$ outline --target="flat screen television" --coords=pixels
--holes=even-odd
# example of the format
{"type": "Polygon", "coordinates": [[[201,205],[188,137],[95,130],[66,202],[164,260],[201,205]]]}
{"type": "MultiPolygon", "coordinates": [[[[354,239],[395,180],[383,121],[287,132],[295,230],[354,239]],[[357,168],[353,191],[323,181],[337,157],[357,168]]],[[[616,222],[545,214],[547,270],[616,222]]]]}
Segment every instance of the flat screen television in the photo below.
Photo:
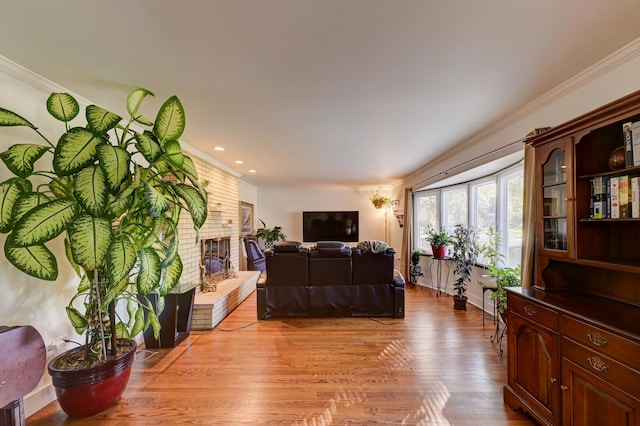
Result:
{"type": "Polygon", "coordinates": [[[303,211],[303,242],[331,241],[354,242],[359,242],[359,211],[303,211]]]}

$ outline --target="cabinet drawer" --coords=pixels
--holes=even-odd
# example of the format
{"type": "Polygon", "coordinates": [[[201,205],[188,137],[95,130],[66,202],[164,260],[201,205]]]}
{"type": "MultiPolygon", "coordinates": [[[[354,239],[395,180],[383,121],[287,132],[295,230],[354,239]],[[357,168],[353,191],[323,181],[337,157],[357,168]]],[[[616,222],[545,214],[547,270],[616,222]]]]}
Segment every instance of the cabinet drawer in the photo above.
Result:
{"type": "Polygon", "coordinates": [[[508,309],[512,312],[555,331],[558,329],[558,313],[539,304],[526,299],[525,299],[509,294],[508,305],[508,309]]]}
{"type": "Polygon", "coordinates": [[[601,328],[567,316],[562,316],[560,320],[561,333],[566,336],[576,341],[593,350],[612,357],[640,371],[640,344],[609,332],[601,328]]]}
{"type": "Polygon", "coordinates": [[[640,394],[640,373],[620,363],[589,348],[579,344],[564,336],[561,342],[561,349],[562,357],[578,365],[590,373],[598,377],[616,387],[636,397],[640,394]]]}

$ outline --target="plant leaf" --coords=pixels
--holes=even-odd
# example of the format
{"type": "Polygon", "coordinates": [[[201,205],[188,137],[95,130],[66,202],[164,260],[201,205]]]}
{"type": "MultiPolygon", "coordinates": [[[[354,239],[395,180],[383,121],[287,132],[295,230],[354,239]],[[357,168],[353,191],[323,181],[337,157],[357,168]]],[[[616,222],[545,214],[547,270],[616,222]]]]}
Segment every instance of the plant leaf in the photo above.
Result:
{"type": "Polygon", "coordinates": [[[108,250],[107,255],[107,261],[109,277],[109,281],[112,283],[116,283],[128,276],[129,273],[133,268],[137,260],[137,254],[136,249],[133,244],[130,236],[119,234],[114,237],[108,250]]]}
{"type": "Polygon", "coordinates": [[[169,209],[169,203],[163,195],[155,188],[146,181],[144,181],[145,193],[145,201],[147,212],[151,217],[160,217],[163,213],[169,209]]]}
{"type": "Polygon", "coordinates": [[[0,126],[6,126],[4,127],[15,126],[24,126],[29,127],[33,129],[37,128],[27,120],[15,113],[9,110],[3,109],[5,108],[0,108],[0,126]]]}
{"type": "Polygon", "coordinates": [[[163,279],[162,284],[159,290],[161,296],[165,296],[177,285],[180,279],[181,275],[183,271],[183,264],[179,256],[176,256],[175,260],[166,268],[166,272],[163,279]]]}
{"type": "Polygon", "coordinates": [[[174,188],[179,197],[183,199],[187,205],[189,211],[193,220],[195,228],[200,228],[206,220],[207,216],[207,206],[206,201],[196,189],[186,184],[176,184],[174,188]]]}
{"type": "Polygon", "coordinates": [[[126,289],[129,285],[129,278],[128,276],[118,281],[117,280],[115,285],[110,285],[106,293],[101,302],[102,309],[106,309],[110,303],[118,298],[126,289]]]}
{"type": "Polygon", "coordinates": [[[129,164],[131,157],[129,153],[123,148],[106,144],[97,146],[97,156],[101,167],[106,177],[111,192],[116,193],[129,175],[129,164]]]}
{"type": "Polygon", "coordinates": [[[87,275],[83,274],[77,289],[76,293],[81,293],[89,291],[91,287],[91,281],[87,275]]]}
{"type": "Polygon", "coordinates": [[[69,231],[69,237],[74,261],[86,270],[100,269],[104,264],[107,252],[112,240],[111,223],[106,219],[93,217],[89,215],[82,215],[74,221],[73,225],[69,231]]]}
{"type": "Polygon", "coordinates": [[[116,126],[122,119],[121,117],[105,109],[95,105],[89,105],[86,109],[86,116],[88,127],[93,130],[97,134],[103,134],[116,126]]]}
{"type": "Polygon", "coordinates": [[[53,281],[57,279],[58,273],[58,269],[56,259],[52,252],[44,245],[36,245],[28,247],[24,247],[14,246],[13,239],[10,235],[5,242],[4,250],[6,259],[19,270],[31,276],[44,280],[53,281]]]}
{"type": "Polygon", "coordinates": [[[182,171],[190,180],[194,185],[198,184],[198,173],[193,160],[189,157],[183,154],[183,158],[184,158],[182,167],[182,171]]]}
{"type": "Polygon", "coordinates": [[[33,172],[35,163],[48,149],[48,147],[34,144],[17,144],[12,146],[7,150],[1,153],[0,157],[10,171],[16,175],[22,177],[27,177],[33,172]]]}
{"type": "Polygon", "coordinates": [[[0,184],[0,232],[5,233],[9,232],[17,219],[15,217],[14,206],[22,195],[31,191],[30,182],[21,178],[12,178],[0,184]]]}
{"type": "Polygon", "coordinates": [[[133,317],[134,319],[134,323],[132,328],[130,334],[134,337],[141,333],[144,329],[144,323],[145,325],[144,316],[144,310],[142,307],[138,307],[133,317]]]}
{"type": "Polygon", "coordinates": [[[54,238],[64,231],[74,220],[77,213],[77,204],[68,200],[54,200],[32,209],[23,216],[20,220],[16,222],[13,233],[15,240],[14,242],[16,246],[25,247],[41,244],[54,238]]]}
{"type": "Polygon", "coordinates": [[[179,142],[176,140],[169,140],[165,142],[164,147],[167,158],[172,165],[180,170],[183,167],[184,159],[180,146],[179,142]]]}
{"type": "Polygon", "coordinates": [[[74,185],[73,178],[70,176],[61,177],[52,179],[49,183],[49,189],[56,197],[60,199],[64,199],[73,200],[73,187],[74,185]]]}
{"type": "Polygon", "coordinates": [[[154,96],[152,92],[142,88],[136,88],[128,95],[127,100],[127,110],[129,114],[135,121],[140,123],[144,125],[153,125],[154,123],[147,118],[138,113],[138,110],[144,98],[149,95],[154,96]]]}
{"type": "Polygon", "coordinates": [[[162,262],[162,267],[165,268],[173,262],[178,254],[178,243],[177,238],[174,236],[170,239],[166,255],[162,262]]]}
{"type": "Polygon", "coordinates": [[[172,140],[178,140],[184,131],[185,125],[185,111],[180,101],[175,95],[166,100],[159,110],[154,125],[153,132],[162,145],[165,141],[172,140]]]}
{"type": "Polygon", "coordinates": [[[151,163],[155,162],[162,154],[162,149],[154,134],[146,130],[142,134],[136,133],[134,136],[136,140],[136,147],[148,162],[151,163]]]}
{"type": "Polygon", "coordinates": [[[101,216],[107,206],[108,196],[107,183],[105,175],[102,168],[96,165],[82,169],[76,176],[74,188],[74,195],[81,206],[94,216],[101,216]]]}
{"type": "Polygon", "coordinates": [[[154,335],[154,338],[157,340],[159,337],[160,333],[161,325],[154,311],[153,310],[149,310],[147,314],[147,319],[149,323],[152,327],[154,335]]]}
{"type": "Polygon", "coordinates": [[[26,193],[20,196],[14,205],[12,213],[14,221],[18,221],[28,212],[32,209],[40,205],[42,205],[50,201],[52,201],[45,194],[37,192],[32,192],[30,193],[26,193]]]}
{"type": "Polygon", "coordinates": [[[139,251],[140,265],[136,283],[138,291],[141,295],[146,295],[158,287],[160,283],[161,274],[160,259],[155,250],[148,248],[144,248],[139,251]]]}
{"type": "Polygon", "coordinates": [[[67,93],[52,93],[47,100],[46,105],[48,112],[55,118],[63,122],[68,122],[77,116],[80,110],[79,104],[74,97],[67,93]]]}
{"type": "Polygon", "coordinates": [[[71,129],[61,137],[56,147],[53,162],[54,169],[57,174],[61,176],[66,176],[71,175],[88,165],[94,162],[96,158],[96,148],[101,143],[106,143],[106,139],[95,135],[90,131],[84,128],[77,127],[71,129]]]}
{"type": "Polygon", "coordinates": [[[66,309],[67,315],[72,325],[75,329],[78,334],[83,334],[87,326],[87,322],[85,317],[76,309],[72,307],[67,306],[66,309]]]}

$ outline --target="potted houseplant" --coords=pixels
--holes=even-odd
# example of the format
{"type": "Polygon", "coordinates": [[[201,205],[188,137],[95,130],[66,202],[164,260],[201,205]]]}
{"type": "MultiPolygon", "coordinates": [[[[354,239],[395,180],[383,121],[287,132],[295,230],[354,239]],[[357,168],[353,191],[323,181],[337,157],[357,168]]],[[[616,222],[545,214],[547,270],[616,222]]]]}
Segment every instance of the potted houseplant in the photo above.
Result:
{"type": "Polygon", "coordinates": [[[286,235],[282,233],[280,225],[273,228],[268,228],[263,220],[259,219],[262,225],[261,227],[256,230],[256,236],[264,241],[265,249],[272,247],[274,242],[279,241],[286,241],[287,237],[286,235]]]}
{"type": "Polygon", "coordinates": [[[481,280],[484,287],[489,288],[497,288],[497,278],[499,270],[499,265],[505,257],[498,251],[498,247],[501,241],[500,236],[496,229],[490,226],[487,231],[487,239],[484,243],[480,244],[479,254],[483,256],[487,263],[488,274],[484,274],[481,276],[481,280]]]}
{"type": "Polygon", "coordinates": [[[505,267],[501,268],[496,271],[497,289],[491,295],[491,299],[496,300],[496,308],[499,313],[501,318],[506,322],[507,300],[506,287],[515,287],[521,285],[521,266],[519,265],[513,268],[505,267]]]}
{"type": "Polygon", "coordinates": [[[32,129],[39,137],[39,142],[11,145],[0,157],[7,167],[15,176],[1,183],[0,202],[0,232],[8,234],[3,251],[8,261],[24,273],[43,280],[56,280],[58,273],[57,257],[64,258],[80,277],[78,289],[66,308],[67,315],[78,334],[85,334],[84,344],[60,355],[51,361],[48,368],[61,406],[70,416],[79,417],[92,415],[109,407],[120,397],[128,380],[136,344],[132,338],[151,325],[157,338],[160,325],[147,295],[165,296],[178,282],[183,268],[178,251],[178,225],[183,207],[189,211],[197,232],[207,217],[207,197],[192,160],[181,152],[179,140],[185,126],[185,114],[179,99],[172,95],[160,108],[153,122],[139,112],[143,99],[153,93],[143,89],[134,89],[127,98],[128,120],[95,105],[89,105],[85,112],[86,124],[79,126],[70,124],[81,111],[78,102],[68,93],[52,93],[46,103],[49,115],[63,123],[64,133],[53,141],[38,130],[36,126],[16,113],[0,107],[0,126],[22,126],[32,129]],[[46,244],[62,235],[66,250],[63,256],[51,251],[46,244]],[[142,131],[134,130],[143,126],[148,129],[142,131]]]}
{"type": "Polygon", "coordinates": [[[436,258],[443,258],[447,257],[448,251],[448,245],[451,241],[451,238],[443,226],[438,229],[437,230],[431,226],[427,232],[426,240],[430,243],[432,250],[433,256],[436,258]]]}
{"type": "Polygon", "coordinates": [[[411,258],[411,265],[410,274],[412,283],[417,284],[417,281],[420,276],[423,276],[423,273],[421,271],[421,267],[419,264],[421,254],[420,250],[417,249],[412,251],[411,258]]]}
{"type": "Polygon", "coordinates": [[[379,209],[390,203],[391,199],[390,197],[380,194],[380,189],[378,189],[370,198],[370,200],[376,209],[379,209]]]}
{"type": "Polygon", "coordinates": [[[452,236],[452,255],[454,266],[454,274],[458,276],[454,284],[454,309],[466,310],[466,304],[467,300],[466,291],[471,279],[472,266],[474,265],[477,259],[479,249],[478,245],[476,232],[474,228],[461,225],[457,225],[452,236]]]}

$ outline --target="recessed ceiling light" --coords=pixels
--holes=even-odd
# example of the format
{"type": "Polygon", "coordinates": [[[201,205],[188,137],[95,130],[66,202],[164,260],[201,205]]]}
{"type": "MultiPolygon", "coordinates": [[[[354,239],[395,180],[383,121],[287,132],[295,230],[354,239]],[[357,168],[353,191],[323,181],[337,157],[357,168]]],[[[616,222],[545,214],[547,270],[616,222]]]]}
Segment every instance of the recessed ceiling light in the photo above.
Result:
{"type": "Polygon", "coordinates": [[[252,169],[251,170],[250,168],[249,173],[256,173],[256,170],[252,169]]]}
{"type": "Polygon", "coordinates": [[[213,149],[216,151],[225,151],[225,148],[221,146],[217,146],[213,149]]]}
{"type": "Polygon", "coordinates": [[[241,160],[236,160],[235,163],[238,164],[242,164],[245,163],[241,160]]]}

